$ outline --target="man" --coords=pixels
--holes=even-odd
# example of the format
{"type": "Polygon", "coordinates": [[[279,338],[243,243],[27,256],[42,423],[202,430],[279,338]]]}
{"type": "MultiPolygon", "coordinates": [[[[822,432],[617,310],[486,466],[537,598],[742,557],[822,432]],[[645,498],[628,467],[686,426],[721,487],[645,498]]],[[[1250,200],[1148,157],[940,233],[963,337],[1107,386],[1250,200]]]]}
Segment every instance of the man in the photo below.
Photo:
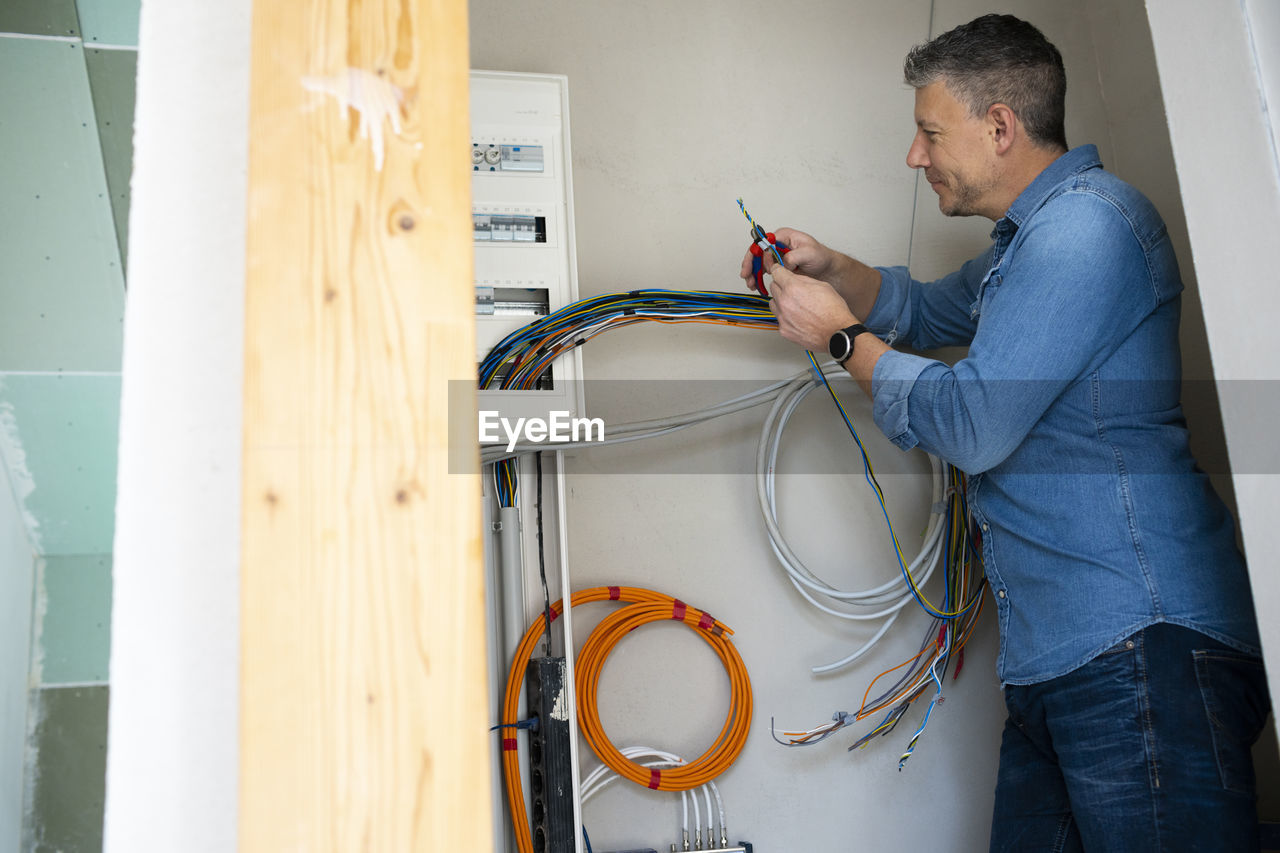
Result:
{"type": "Polygon", "coordinates": [[[1002,637],[997,665],[1009,714],[1003,734],[991,843],[992,850],[1258,850],[1251,746],[1269,709],[1248,579],[1225,508],[1191,458],[1179,400],[1179,273],[1163,222],[1144,196],[1101,168],[1093,145],[1068,150],[1063,127],[1065,76],[1059,52],[1033,26],[1010,16],[987,15],[913,49],[905,61],[905,78],[915,89],[915,132],[906,163],[924,172],[945,215],[982,215],[995,221],[992,247],[956,272],[930,284],[913,281],[904,267],[871,268],[793,229],[777,233],[793,249],[772,273],[773,309],[783,336],[811,350],[831,352],[872,399],[875,422],[901,449],[920,447],[964,469],[1002,637]],[[968,356],[953,366],[891,349],[896,340],[918,349],[967,343],[968,356]]]}

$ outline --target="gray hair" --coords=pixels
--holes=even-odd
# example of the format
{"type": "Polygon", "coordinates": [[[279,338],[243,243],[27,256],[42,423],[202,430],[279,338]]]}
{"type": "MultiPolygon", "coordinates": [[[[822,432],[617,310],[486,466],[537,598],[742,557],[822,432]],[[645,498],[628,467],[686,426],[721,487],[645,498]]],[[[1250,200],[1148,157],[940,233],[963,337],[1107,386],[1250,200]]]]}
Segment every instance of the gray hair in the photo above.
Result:
{"type": "Polygon", "coordinates": [[[907,84],[918,89],[941,80],[951,94],[967,107],[971,116],[980,118],[993,104],[1002,103],[1008,106],[1022,123],[1032,141],[1042,147],[1067,148],[1064,126],[1066,79],[1061,53],[1034,26],[1013,16],[988,14],[955,28],[926,43],[912,48],[904,61],[904,74],[907,84]]]}

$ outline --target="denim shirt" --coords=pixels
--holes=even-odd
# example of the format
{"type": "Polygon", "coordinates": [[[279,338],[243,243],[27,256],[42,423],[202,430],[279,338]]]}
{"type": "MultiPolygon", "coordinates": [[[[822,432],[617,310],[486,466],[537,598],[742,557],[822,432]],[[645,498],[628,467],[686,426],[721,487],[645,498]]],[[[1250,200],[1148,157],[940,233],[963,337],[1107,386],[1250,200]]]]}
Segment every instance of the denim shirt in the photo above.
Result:
{"type": "Polygon", "coordinates": [[[1190,627],[1245,651],[1258,653],[1259,641],[1247,574],[1235,541],[1232,519],[1191,456],[1180,401],[1179,309],[1182,284],[1165,226],[1147,198],[1102,168],[1094,145],[1064,153],[1028,186],[994,227],[992,247],[947,277],[926,284],[911,279],[904,267],[879,268],[883,284],[866,325],[890,344],[900,340],[917,349],[968,344],[968,356],[953,366],[893,349],[878,359],[872,382],[874,421],[903,450],[918,446],[967,472],[970,508],[981,533],[986,575],[995,598],[1001,637],[997,673],[1004,684],[1031,684],[1066,674],[1145,626],[1162,621],[1190,627]]]}

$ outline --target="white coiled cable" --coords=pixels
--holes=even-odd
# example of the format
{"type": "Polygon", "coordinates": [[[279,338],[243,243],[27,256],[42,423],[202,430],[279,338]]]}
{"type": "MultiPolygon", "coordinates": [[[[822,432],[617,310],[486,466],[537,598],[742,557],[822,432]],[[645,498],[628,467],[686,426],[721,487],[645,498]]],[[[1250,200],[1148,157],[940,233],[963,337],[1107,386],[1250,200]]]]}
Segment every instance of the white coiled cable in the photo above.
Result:
{"type": "MultiPolygon", "coordinates": [[[[814,673],[827,673],[853,663],[869,651],[889,629],[906,605],[913,600],[911,588],[901,573],[876,587],[858,590],[843,590],[833,586],[809,569],[789,545],[778,524],[775,496],[775,467],[785,428],[795,410],[809,393],[822,385],[812,371],[797,376],[778,393],[763,425],[756,460],[757,497],[770,545],[789,580],[804,599],[823,612],[841,619],[856,621],[885,619],[884,623],[868,641],[840,660],[811,668],[814,673]],[[834,606],[875,608],[872,612],[846,609],[834,606]]],[[[923,585],[941,563],[943,548],[945,481],[941,461],[930,454],[933,482],[930,518],[920,550],[906,567],[919,587],[923,585]]],[[[833,362],[822,367],[826,377],[846,376],[845,371],[833,362]]]]}

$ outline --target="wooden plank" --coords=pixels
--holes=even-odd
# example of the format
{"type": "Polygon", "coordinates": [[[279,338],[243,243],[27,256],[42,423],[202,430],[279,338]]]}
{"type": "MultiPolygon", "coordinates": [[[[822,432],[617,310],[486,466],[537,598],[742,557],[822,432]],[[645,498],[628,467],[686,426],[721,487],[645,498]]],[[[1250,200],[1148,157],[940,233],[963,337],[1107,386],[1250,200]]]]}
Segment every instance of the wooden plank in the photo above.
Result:
{"type": "MultiPolygon", "coordinates": [[[[253,17],[245,349],[239,838],[241,850],[431,851],[491,849],[482,573],[478,477],[449,471],[449,380],[474,380],[466,6],[464,0],[258,0],[253,17]]],[[[465,393],[452,415],[473,420],[474,397],[465,393]]]]}

